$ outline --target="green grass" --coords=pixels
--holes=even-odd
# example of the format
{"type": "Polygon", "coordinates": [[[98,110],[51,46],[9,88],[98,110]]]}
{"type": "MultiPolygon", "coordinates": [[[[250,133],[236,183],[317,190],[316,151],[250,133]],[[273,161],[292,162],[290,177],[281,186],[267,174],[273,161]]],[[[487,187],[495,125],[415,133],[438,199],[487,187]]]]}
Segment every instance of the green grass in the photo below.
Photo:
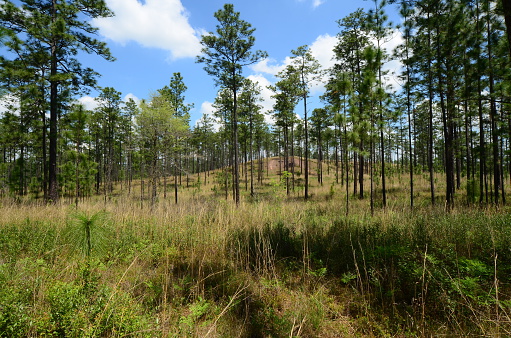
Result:
{"type": "Polygon", "coordinates": [[[425,183],[417,182],[417,207],[410,212],[406,192],[397,185],[399,177],[390,178],[389,207],[384,210],[379,206],[372,217],[367,199],[350,198],[349,213],[346,217],[344,187],[332,183],[334,177],[332,172],[321,188],[312,178],[312,200],[304,202],[299,188],[289,196],[279,178],[271,174],[252,199],[246,191],[238,208],[215,188],[213,175],[201,183],[200,193],[193,187],[180,189],[180,203],[176,206],[171,195],[151,208],[148,200],[141,200],[136,185],[132,197],[117,193],[106,202],[100,197],[84,202],[76,211],[72,205],[39,206],[31,201],[12,203],[7,199],[0,203],[0,337],[54,336],[59,337],[207,337],[280,337],[467,336],[507,336],[511,334],[511,214],[508,207],[482,209],[464,205],[463,191],[459,193],[457,207],[447,214],[441,206],[430,207],[425,183]]]}

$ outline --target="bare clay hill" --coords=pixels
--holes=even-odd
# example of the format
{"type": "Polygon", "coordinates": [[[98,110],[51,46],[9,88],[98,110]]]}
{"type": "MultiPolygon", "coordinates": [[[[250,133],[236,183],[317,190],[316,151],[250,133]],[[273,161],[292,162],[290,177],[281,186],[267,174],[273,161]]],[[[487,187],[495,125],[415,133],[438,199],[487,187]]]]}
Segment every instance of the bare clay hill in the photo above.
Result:
{"type": "MultiPolygon", "coordinates": [[[[285,162],[284,157],[271,157],[273,158],[268,158],[264,160],[264,164],[269,172],[279,174],[285,169],[285,162]]],[[[295,173],[302,172],[304,171],[305,164],[305,160],[300,157],[297,156],[289,158],[289,162],[290,166],[294,164],[295,173]]],[[[317,160],[313,159],[309,159],[309,174],[316,174],[317,168],[317,160]]],[[[324,169],[326,166],[324,163],[324,169]]]]}

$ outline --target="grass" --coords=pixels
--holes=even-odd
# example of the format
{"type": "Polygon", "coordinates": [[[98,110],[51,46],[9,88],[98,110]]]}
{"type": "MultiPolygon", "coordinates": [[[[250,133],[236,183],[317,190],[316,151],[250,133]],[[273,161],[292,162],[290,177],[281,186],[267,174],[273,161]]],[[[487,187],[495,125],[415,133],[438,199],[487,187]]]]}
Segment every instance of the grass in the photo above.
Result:
{"type": "Polygon", "coordinates": [[[427,181],[416,180],[416,209],[410,211],[406,188],[402,189],[408,175],[390,177],[388,208],[377,207],[372,217],[367,199],[350,198],[349,215],[345,215],[344,187],[333,184],[334,176],[332,171],[322,187],[311,177],[311,201],[304,202],[299,188],[289,196],[278,176],[271,174],[257,190],[254,199],[246,191],[238,208],[215,187],[213,172],[205,182],[202,174],[200,192],[193,185],[180,191],[180,202],[175,206],[172,195],[151,207],[150,200],[141,200],[137,184],[131,197],[118,193],[109,198],[95,197],[74,208],[72,202],[51,206],[36,205],[33,201],[1,201],[0,242],[0,337],[50,336],[63,337],[129,336],[142,337],[280,337],[468,336],[507,336],[511,334],[511,251],[511,217],[508,207],[479,209],[465,206],[461,191],[455,209],[446,214],[442,205],[433,208],[428,201],[427,181]]]}

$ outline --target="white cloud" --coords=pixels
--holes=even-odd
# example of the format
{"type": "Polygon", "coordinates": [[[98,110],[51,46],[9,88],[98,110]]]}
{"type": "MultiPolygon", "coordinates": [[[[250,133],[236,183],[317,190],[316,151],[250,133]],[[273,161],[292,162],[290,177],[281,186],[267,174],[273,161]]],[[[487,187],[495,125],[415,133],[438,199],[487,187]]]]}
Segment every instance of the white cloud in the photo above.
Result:
{"type": "MultiPolygon", "coordinates": [[[[402,74],[404,65],[400,60],[393,58],[393,54],[396,48],[397,48],[404,43],[404,40],[402,34],[398,29],[394,29],[391,36],[381,43],[381,47],[386,53],[390,57],[390,61],[383,64],[382,70],[388,73],[384,76],[384,82],[385,86],[392,86],[393,90],[399,91],[402,86],[402,81],[397,78],[402,74]]],[[[377,47],[377,40],[371,39],[372,44],[377,47]]]]}
{"type": "Polygon", "coordinates": [[[312,85],[311,92],[313,95],[317,95],[325,91],[324,85],[328,80],[329,76],[327,70],[334,66],[335,62],[333,49],[338,42],[337,36],[331,36],[328,34],[318,36],[314,42],[310,46],[310,50],[313,57],[317,59],[322,68],[324,72],[321,81],[317,82],[312,85]]]}
{"type": "Polygon", "coordinates": [[[19,100],[18,98],[11,94],[6,94],[0,97],[0,117],[4,115],[4,113],[9,112],[14,113],[14,114],[19,116],[19,109],[20,105],[19,100]]]}
{"type": "Polygon", "coordinates": [[[261,89],[261,96],[263,101],[259,103],[263,106],[262,111],[265,115],[265,119],[267,123],[274,123],[273,118],[268,112],[272,110],[275,103],[275,99],[270,96],[274,95],[273,91],[268,88],[272,83],[261,74],[251,75],[247,78],[256,83],[258,83],[261,89]]]}
{"type": "Polygon", "coordinates": [[[221,125],[218,121],[218,119],[214,116],[215,108],[213,107],[213,103],[208,101],[204,101],[201,105],[200,111],[201,115],[199,119],[195,121],[195,126],[196,126],[200,123],[204,116],[206,116],[212,119],[213,121],[212,126],[213,124],[213,130],[217,131],[220,129],[221,125]]]}
{"type": "MultiPolygon", "coordinates": [[[[251,70],[259,75],[252,75],[253,78],[257,78],[266,91],[263,90],[264,103],[265,109],[269,110],[273,108],[274,100],[270,98],[273,93],[268,89],[266,87],[272,83],[262,75],[265,74],[275,76],[287,66],[291,64],[292,60],[290,56],[286,56],[282,62],[279,62],[271,58],[267,58],[252,66],[251,70]]],[[[337,37],[325,34],[317,37],[315,41],[310,46],[311,53],[319,62],[323,70],[325,70],[333,66],[336,63],[333,59],[334,54],[333,50],[338,41],[337,37]]],[[[323,79],[312,85],[311,92],[314,96],[324,91],[324,85],[323,83],[327,81],[328,76],[325,72],[323,79]]]]}
{"type": "Polygon", "coordinates": [[[317,59],[323,68],[323,69],[327,69],[331,67],[335,64],[335,61],[333,60],[334,54],[333,50],[338,42],[338,38],[335,36],[331,36],[328,34],[324,34],[326,35],[321,35],[317,37],[315,41],[310,45],[311,54],[317,59]]]}
{"type": "Polygon", "coordinates": [[[83,105],[84,105],[85,109],[89,110],[93,110],[98,107],[98,101],[94,98],[90,96],[84,96],[80,98],[79,97],[78,102],[83,105]]]}
{"type": "Polygon", "coordinates": [[[115,17],[94,19],[92,24],[100,28],[100,33],[106,37],[121,44],[125,44],[130,41],[134,41],[145,47],[157,48],[169,51],[172,59],[194,57],[199,54],[201,49],[200,40],[201,31],[195,29],[188,23],[188,14],[180,0],[146,0],[144,4],[136,0],[107,0],[108,7],[115,13],[115,17]]]}
{"type": "Polygon", "coordinates": [[[204,114],[209,116],[214,117],[214,112],[215,110],[213,106],[213,103],[208,101],[204,101],[201,105],[201,107],[200,111],[203,116],[204,114]]]}
{"type": "MultiPolygon", "coordinates": [[[[402,74],[404,65],[400,60],[392,60],[383,65],[383,70],[388,71],[386,82],[389,86],[389,84],[393,86],[393,88],[399,91],[401,89],[402,85],[401,81],[398,80],[398,77],[402,74]]],[[[387,50],[385,51],[391,56],[395,49],[404,43],[404,40],[401,32],[396,29],[393,33],[392,37],[381,46],[387,50]]]]}
{"type": "MultiPolygon", "coordinates": [[[[323,4],[327,0],[312,0],[312,6],[314,9],[318,7],[323,4]]],[[[297,2],[303,2],[306,0],[297,0],[297,2]]]]}
{"type": "MultiPolygon", "coordinates": [[[[84,105],[85,109],[89,110],[93,110],[97,108],[99,105],[99,97],[83,96],[77,100],[80,104],[84,105]]],[[[123,101],[126,102],[131,98],[138,104],[141,100],[138,97],[131,93],[130,93],[126,95],[125,94],[123,101]]]]}
{"type": "Polygon", "coordinates": [[[320,0],[313,0],[313,8],[317,8],[318,7],[324,3],[324,1],[320,0]]]}
{"type": "Polygon", "coordinates": [[[139,104],[141,100],[138,97],[131,93],[130,93],[126,95],[125,96],[123,100],[124,102],[128,102],[129,99],[133,99],[137,104],[139,104]]]}
{"type": "Polygon", "coordinates": [[[282,64],[278,64],[278,62],[274,59],[270,58],[266,58],[257,63],[250,67],[253,72],[258,73],[262,73],[269,74],[274,76],[278,74],[280,71],[284,70],[285,67],[291,63],[291,61],[290,57],[286,57],[286,58],[282,64]]]}
{"type": "MultiPolygon", "coordinates": [[[[333,59],[334,54],[333,49],[337,43],[337,37],[327,34],[318,36],[314,42],[310,46],[311,53],[319,62],[323,69],[327,69],[333,66],[335,62],[333,59]]],[[[280,71],[284,70],[286,66],[291,64],[292,60],[290,56],[288,56],[280,63],[272,58],[267,58],[251,66],[251,70],[256,73],[260,73],[273,75],[277,75],[280,71]]]]}

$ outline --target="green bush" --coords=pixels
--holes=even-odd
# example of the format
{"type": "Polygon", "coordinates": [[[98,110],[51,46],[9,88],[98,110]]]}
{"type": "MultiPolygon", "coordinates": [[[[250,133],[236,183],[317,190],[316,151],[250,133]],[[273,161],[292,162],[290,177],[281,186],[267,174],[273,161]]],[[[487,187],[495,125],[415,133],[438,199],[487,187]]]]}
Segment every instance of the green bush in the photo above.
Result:
{"type": "Polygon", "coordinates": [[[31,311],[31,307],[26,290],[22,290],[19,288],[4,284],[0,291],[0,337],[24,337],[28,335],[28,331],[30,327],[30,323],[31,319],[30,315],[31,311]]]}

